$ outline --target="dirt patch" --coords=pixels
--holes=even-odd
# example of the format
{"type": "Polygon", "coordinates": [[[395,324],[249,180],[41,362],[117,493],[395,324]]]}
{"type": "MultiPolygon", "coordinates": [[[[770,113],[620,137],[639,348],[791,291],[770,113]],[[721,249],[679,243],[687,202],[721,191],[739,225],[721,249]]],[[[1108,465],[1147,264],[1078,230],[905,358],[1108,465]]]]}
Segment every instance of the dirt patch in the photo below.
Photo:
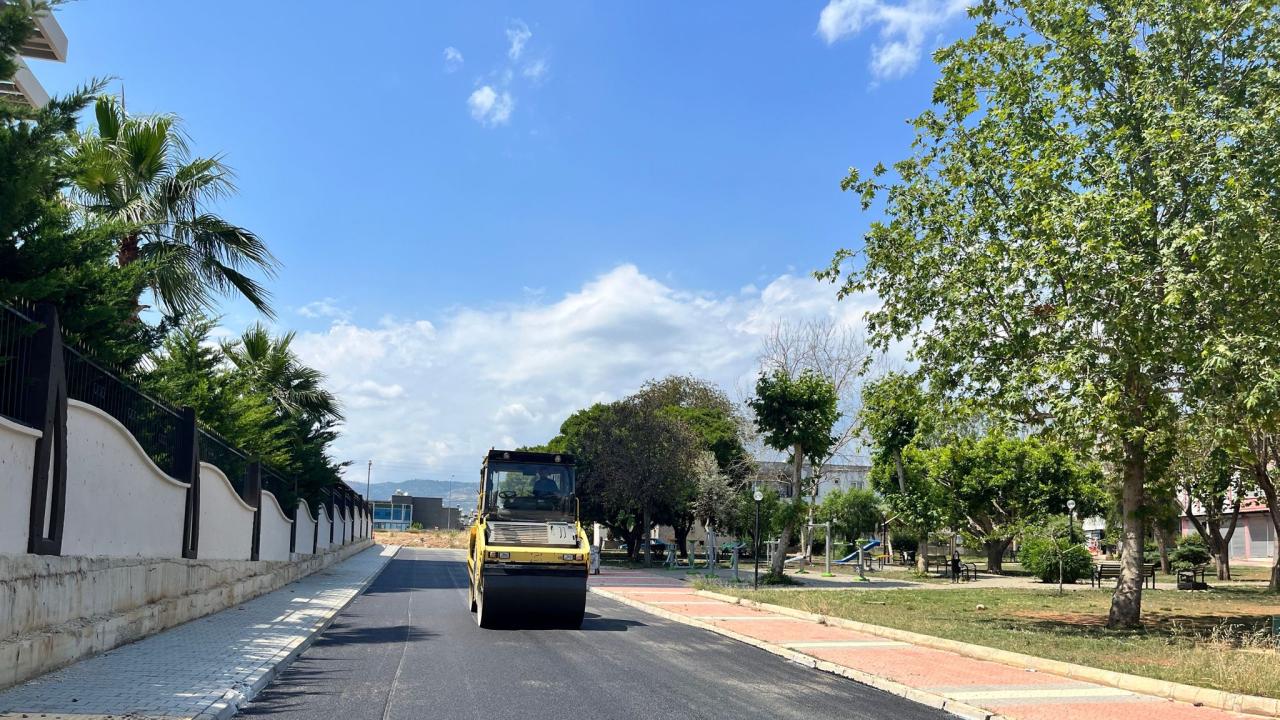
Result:
{"type": "Polygon", "coordinates": [[[375,531],[374,536],[375,542],[387,545],[398,545],[406,547],[441,548],[463,549],[468,546],[468,531],[456,530],[425,530],[423,531],[375,531]]]}
{"type": "Polygon", "coordinates": [[[1014,617],[1020,617],[1042,622],[1058,623],[1066,625],[1105,627],[1107,616],[1089,613],[1058,612],[1040,611],[1021,611],[1010,613],[1014,617]]]}

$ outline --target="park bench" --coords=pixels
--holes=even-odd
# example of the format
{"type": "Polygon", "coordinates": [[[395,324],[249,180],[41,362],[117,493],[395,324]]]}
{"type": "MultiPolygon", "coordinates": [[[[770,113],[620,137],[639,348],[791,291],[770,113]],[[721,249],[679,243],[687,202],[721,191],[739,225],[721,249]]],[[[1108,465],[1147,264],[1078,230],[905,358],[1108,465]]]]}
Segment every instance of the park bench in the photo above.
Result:
{"type": "Polygon", "coordinates": [[[945,576],[949,572],[950,560],[948,555],[944,554],[929,554],[926,556],[925,569],[925,573],[934,572],[938,572],[945,576]]]}
{"type": "MultiPolygon", "coordinates": [[[[1122,569],[1122,562],[1101,562],[1094,565],[1091,577],[1091,586],[1101,587],[1104,580],[1119,579],[1122,569]]],[[[1152,589],[1155,589],[1156,563],[1147,563],[1142,566],[1142,578],[1143,586],[1149,579],[1152,589]]]]}
{"type": "Polygon", "coordinates": [[[1206,565],[1197,565],[1190,568],[1180,569],[1176,571],[1177,583],[1177,589],[1182,590],[1201,590],[1208,589],[1206,578],[1206,565]]]}

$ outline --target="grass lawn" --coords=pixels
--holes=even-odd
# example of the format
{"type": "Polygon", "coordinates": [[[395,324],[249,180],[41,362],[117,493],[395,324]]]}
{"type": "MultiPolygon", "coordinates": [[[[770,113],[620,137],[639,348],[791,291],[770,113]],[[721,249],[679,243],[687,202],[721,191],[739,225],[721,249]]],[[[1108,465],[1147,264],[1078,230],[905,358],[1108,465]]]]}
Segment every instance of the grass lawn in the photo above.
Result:
{"type": "Polygon", "coordinates": [[[1110,591],[1077,591],[1058,596],[1055,591],[1000,588],[965,590],[856,590],[812,591],[716,589],[720,592],[822,614],[1100,668],[1228,691],[1280,698],[1280,662],[1269,634],[1271,614],[1280,614],[1280,597],[1257,588],[1228,588],[1207,592],[1145,591],[1143,597],[1145,629],[1138,631],[1109,631],[1104,626],[1110,602],[1110,591]]]}

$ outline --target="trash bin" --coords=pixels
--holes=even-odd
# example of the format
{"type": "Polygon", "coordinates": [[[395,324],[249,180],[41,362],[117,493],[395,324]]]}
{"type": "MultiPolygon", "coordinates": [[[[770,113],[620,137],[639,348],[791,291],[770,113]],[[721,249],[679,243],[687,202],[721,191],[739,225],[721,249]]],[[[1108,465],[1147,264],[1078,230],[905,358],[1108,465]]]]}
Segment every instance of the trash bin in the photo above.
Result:
{"type": "Polygon", "coordinates": [[[1195,573],[1190,570],[1179,570],[1177,573],[1177,590],[1193,590],[1197,589],[1195,579],[1195,573]]]}

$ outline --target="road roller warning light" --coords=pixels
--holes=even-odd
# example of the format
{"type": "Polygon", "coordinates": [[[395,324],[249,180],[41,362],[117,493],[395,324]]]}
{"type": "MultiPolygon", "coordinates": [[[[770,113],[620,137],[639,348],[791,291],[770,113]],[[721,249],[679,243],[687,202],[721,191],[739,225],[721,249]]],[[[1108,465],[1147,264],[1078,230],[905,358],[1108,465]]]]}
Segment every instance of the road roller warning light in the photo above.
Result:
{"type": "Polygon", "coordinates": [[[580,628],[585,610],[589,546],[579,519],[575,488],[574,457],[564,454],[490,450],[482,465],[478,507],[475,522],[471,525],[468,560],[470,607],[481,627],[488,628],[516,624],[552,624],[559,627],[580,628]]]}

